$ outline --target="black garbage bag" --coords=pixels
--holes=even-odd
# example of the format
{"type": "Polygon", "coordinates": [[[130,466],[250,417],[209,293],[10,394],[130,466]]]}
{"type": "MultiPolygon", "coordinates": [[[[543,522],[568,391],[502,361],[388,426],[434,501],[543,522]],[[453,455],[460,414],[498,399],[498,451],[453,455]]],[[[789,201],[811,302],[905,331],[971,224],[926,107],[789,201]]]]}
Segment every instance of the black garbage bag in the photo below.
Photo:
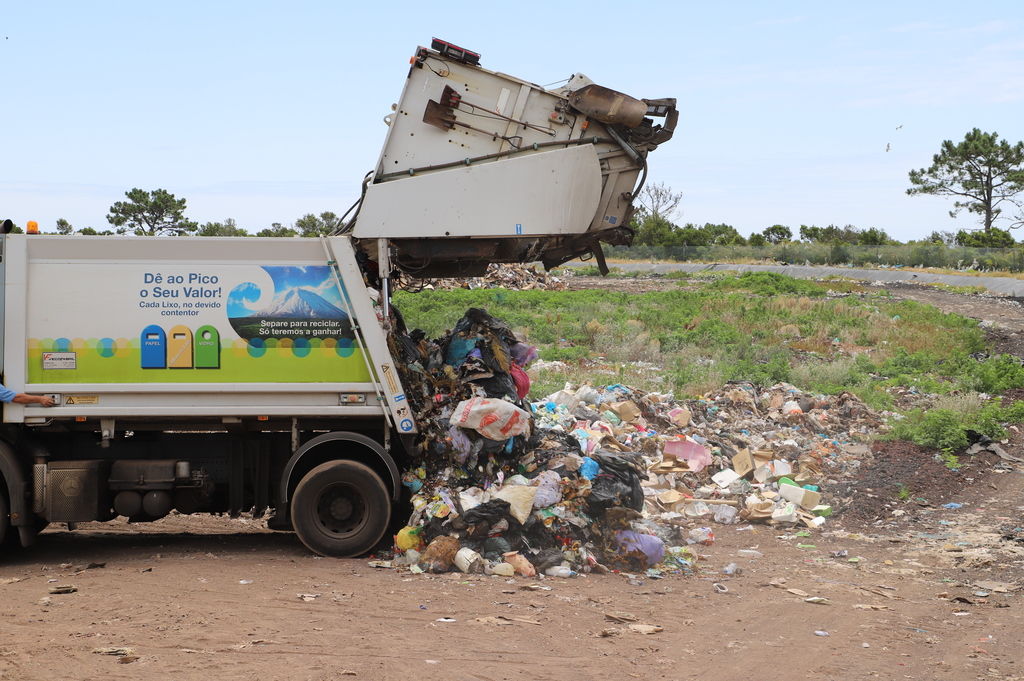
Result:
{"type": "Polygon", "coordinates": [[[534,555],[527,554],[527,557],[537,570],[540,572],[548,568],[561,564],[564,559],[563,552],[557,548],[546,548],[534,555]]]}
{"type": "Polygon", "coordinates": [[[463,521],[468,525],[477,525],[483,523],[494,525],[503,519],[509,520],[518,523],[518,521],[510,515],[510,503],[501,499],[496,499],[480,504],[464,513],[462,517],[463,521]]]}
{"type": "Polygon", "coordinates": [[[578,441],[571,433],[560,430],[548,430],[537,428],[532,433],[527,443],[527,449],[531,451],[539,450],[548,451],[559,451],[564,454],[583,454],[578,441]]]}
{"type": "Polygon", "coordinates": [[[486,539],[483,543],[480,552],[486,560],[502,560],[503,554],[513,550],[511,544],[505,537],[499,536],[493,536],[486,539]]]}
{"type": "Polygon", "coordinates": [[[601,473],[592,480],[592,487],[587,500],[589,510],[592,514],[600,516],[609,508],[623,506],[633,508],[633,490],[629,484],[610,474],[601,473]]]}
{"type": "Polygon", "coordinates": [[[456,323],[448,337],[439,341],[443,354],[447,357],[450,343],[457,340],[462,343],[473,340],[476,348],[480,350],[483,361],[493,371],[507,372],[509,370],[511,353],[510,348],[518,342],[510,328],[504,323],[490,316],[485,310],[478,308],[469,308],[463,317],[456,323]]]}
{"type": "Polygon", "coordinates": [[[473,379],[472,382],[480,386],[484,389],[486,396],[490,398],[507,398],[518,404],[519,400],[514,381],[508,373],[496,373],[489,377],[473,379]]]}
{"type": "Polygon", "coordinates": [[[642,462],[637,455],[628,453],[617,454],[602,450],[598,450],[589,455],[600,465],[600,472],[593,480],[590,494],[587,498],[589,511],[595,515],[601,515],[609,508],[619,506],[639,511],[643,509],[644,499],[641,481],[647,477],[642,466],[642,462]]]}
{"type": "Polygon", "coordinates": [[[469,308],[463,316],[452,329],[452,334],[469,334],[484,331],[490,331],[510,345],[517,342],[515,337],[508,325],[492,317],[484,308],[469,308]]]}
{"type": "Polygon", "coordinates": [[[421,537],[425,544],[429,544],[436,537],[448,534],[448,528],[446,525],[446,519],[442,518],[432,517],[424,524],[421,533],[421,537]]]}

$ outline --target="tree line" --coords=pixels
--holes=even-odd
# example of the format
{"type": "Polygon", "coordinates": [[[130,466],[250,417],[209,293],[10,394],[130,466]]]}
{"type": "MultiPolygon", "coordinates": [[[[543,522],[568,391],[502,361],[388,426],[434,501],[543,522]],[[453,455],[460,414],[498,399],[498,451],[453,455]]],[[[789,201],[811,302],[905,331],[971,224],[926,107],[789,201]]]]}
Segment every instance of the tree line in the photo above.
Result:
{"type": "MultiPolygon", "coordinates": [[[[949,216],[954,218],[964,211],[977,216],[980,229],[933,232],[924,239],[907,243],[936,243],[948,246],[995,248],[1008,248],[1017,245],[1010,230],[1024,225],[1024,141],[1013,144],[999,138],[997,133],[986,133],[976,128],[966,134],[962,142],[944,141],[929,167],[909,171],[908,196],[927,195],[951,197],[955,200],[949,216]]],[[[789,226],[774,224],[745,238],[731,225],[710,223],[677,225],[670,219],[682,200],[683,195],[662,184],[651,184],[643,189],[639,198],[640,206],[631,224],[636,235],[634,243],[639,246],[678,248],[696,248],[712,246],[748,246],[759,247],[794,242],[866,246],[899,245],[884,229],[876,227],[800,225],[796,234],[789,226]]]]}
{"type": "MultiPolygon", "coordinates": [[[[61,218],[56,221],[55,233],[65,235],[75,234],[86,235],[185,236],[204,236],[313,237],[332,234],[341,224],[341,218],[331,211],[305,214],[289,226],[276,222],[254,234],[238,226],[234,219],[229,218],[221,222],[207,222],[202,224],[184,217],[188,202],[161,188],[150,191],[134,188],[125,193],[126,200],[115,202],[110,208],[106,218],[112,228],[101,231],[89,226],[76,230],[68,219],[61,218]]],[[[14,232],[23,232],[22,228],[16,226],[14,232]]]]}

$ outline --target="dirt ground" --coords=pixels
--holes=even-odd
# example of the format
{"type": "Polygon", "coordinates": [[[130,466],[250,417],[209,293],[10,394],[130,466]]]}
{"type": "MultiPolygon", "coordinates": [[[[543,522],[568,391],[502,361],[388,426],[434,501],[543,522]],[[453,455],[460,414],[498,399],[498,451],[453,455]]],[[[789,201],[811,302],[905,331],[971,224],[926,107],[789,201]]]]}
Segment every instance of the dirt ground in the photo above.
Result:
{"type": "MultiPolygon", "coordinates": [[[[933,464],[927,451],[875,450],[876,468],[848,493],[859,512],[835,517],[821,530],[802,537],[796,529],[713,525],[716,543],[699,549],[703,557],[694,573],[665,575],[662,579],[620,574],[544,580],[457,575],[429,576],[369,567],[368,559],[334,560],[311,556],[292,535],[272,532],[253,519],[173,516],[149,525],[91,524],[69,533],[63,526],[46,529],[33,549],[4,554],[0,568],[0,680],[169,678],[327,681],[341,678],[491,681],[589,679],[866,679],[1024,679],[1024,530],[1024,472],[981,455],[955,474],[933,464]],[[657,633],[645,634],[629,629],[630,624],[654,625],[657,633]],[[77,589],[70,594],[49,593],[65,584],[77,589]],[[741,568],[740,574],[722,574],[730,562],[741,568]],[[896,482],[903,482],[911,492],[899,497],[896,482]],[[826,598],[826,605],[807,602],[812,596],[826,598]]],[[[1024,437],[1015,432],[1005,451],[1024,457],[1024,437]]]]}
{"type": "Polygon", "coordinates": [[[716,539],[693,574],[668,575],[658,580],[615,575],[536,580],[461,575],[421,576],[368,567],[367,560],[332,560],[310,556],[291,535],[267,532],[251,521],[178,516],[132,531],[126,525],[98,525],[75,531],[48,529],[33,550],[9,555],[0,568],[0,679],[338,679],[497,680],[542,679],[748,679],[765,669],[783,670],[788,679],[1019,679],[1023,672],[1024,626],[1021,596],[1015,585],[1024,564],[1024,545],[999,533],[1000,526],[1020,527],[1024,474],[1014,472],[988,476],[957,495],[961,509],[931,508],[850,530],[841,521],[807,538],[764,526],[714,526],[716,539]],[[629,623],[654,625],[662,630],[648,636],[628,629],[629,623]],[[75,593],[49,595],[50,586],[74,585],[75,593]],[[720,570],[735,562],[743,572],[729,577],[720,570]],[[828,598],[828,605],[804,602],[814,596],[828,598]]]}

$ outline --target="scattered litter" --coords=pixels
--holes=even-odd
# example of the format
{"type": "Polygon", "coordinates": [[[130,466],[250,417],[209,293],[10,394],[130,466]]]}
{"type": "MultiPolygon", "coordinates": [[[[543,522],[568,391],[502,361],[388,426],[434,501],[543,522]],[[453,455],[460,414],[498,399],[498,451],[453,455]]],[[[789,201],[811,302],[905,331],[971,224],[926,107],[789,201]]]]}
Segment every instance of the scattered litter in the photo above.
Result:
{"type": "MultiPolygon", "coordinates": [[[[557,277],[545,272],[540,272],[533,266],[514,264],[490,264],[483,277],[427,279],[402,280],[402,289],[416,291],[438,289],[442,290],[459,289],[479,289],[502,288],[521,290],[563,290],[567,287],[561,276],[557,277]]],[[[566,270],[571,277],[572,270],[566,270]]]]}
{"type": "Polygon", "coordinates": [[[611,622],[620,624],[640,622],[637,616],[627,613],[605,613],[604,615],[605,619],[611,622]]]}
{"type": "Polygon", "coordinates": [[[474,621],[483,624],[488,624],[500,626],[507,626],[512,625],[517,622],[522,623],[540,626],[542,622],[521,617],[510,617],[498,615],[499,616],[487,616],[475,618],[474,621]]]}
{"type": "Polygon", "coordinates": [[[442,618],[438,618],[434,621],[444,623],[453,623],[457,621],[456,619],[452,618],[444,617],[440,617],[442,618]]]}
{"type": "Polygon", "coordinates": [[[93,654],[98,654],[114,656],[127,656],[134,655],[134,650],[129,647],[99,647],[92,650],[93,654]]]}
{"type": "Polygon", "coordinates": [[[986,591],[1000,593],[1006,593],[1017,590],[1021,587],[1018,584],[988,580],[978,580],[973,583],[973,586],[986,591]]]}
{"type": "Polygon", "coordinates": [[[649,635],[659,633],[665,630],[660,626],[636,623],[628,625],[628,629],[639,634],[649,635]]]}
{"type": "Polygon", "coordinates": [[[67,594],[74,593],[78,591],[78,587],[71,585],[56,585],[54,586],[50,586],[48,590],[50,594],[54,595],[63,594],[67,594]]]}
{"type": "Polygon", "coordinates": [[[829,637],[830,635],[831,634],[827,631],[823,630],[815,630],[814,633],[815,636],[824,637],[829,637]]]}
{"type": "Polygon", "coordinates": [[[311,602],[315,600],[321,596],[321,594],[303,594],[301,593],[296,595],[301,600],[305,602],[311,602]]]}
{"type": "MultiPolygon", "coordinates": [[[[458,571],[504,577],[540,575],[566,577],[619,570],[636,586],[669,573],[691,573],[699,557],[690,547],[711,546],[716,539],[709,524],[764,523],[782,527],[818,528],[827,522],[833,508],[822,500],[821,483],[856,469],[871,453],[863,442],[883,424],[880,416],[849,392],[831,396],[808,394],[785,382],[761,389],[748,382],[733,382],[699,399],[682,401],[667,393],[646,392],[620,383],[601,387],[569,384],[539,401],[528,403],[529,368],[538,350],[516,336],[508,325],[481,309],[470,308],[446,336],[430,341],[422,331],[408,331],[397,314],[389,342],[408,394],[408,408],[420,427],[402,482],[412,494],[412,513],[395,538],[394,560],[371,561],[372,566],[431,573],[458,571]]],[[[739,556],[762,557],[761,552],[746,548],[739,556]]]]}
{"type": "Polygon", "coordinates": [[[241,579],[240,581],[239,579],[239,584],[244,585],[246,585],[254,583],[254,580],[248,579],[241,579]]]}
{"type": "Polygon", "coordinates": [[[1015,463],[1024,463],[1024,459],[1019,457],[1010,455],[997,443],[983,435],[980,441],[972,445],[966,450],[966,454],[971,455],[975,455],[984,451],[987,451],[994,454],[1004,461],[1015,463]]]}

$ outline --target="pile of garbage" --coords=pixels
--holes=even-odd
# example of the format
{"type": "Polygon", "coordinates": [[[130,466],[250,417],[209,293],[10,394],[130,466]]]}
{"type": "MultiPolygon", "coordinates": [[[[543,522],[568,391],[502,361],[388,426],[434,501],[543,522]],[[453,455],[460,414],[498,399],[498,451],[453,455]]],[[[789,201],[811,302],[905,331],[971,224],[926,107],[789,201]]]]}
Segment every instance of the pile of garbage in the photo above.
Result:
{"type": "Polygon", "coordinates": [[[411,463],[402,480],[412,493],[413,512],[406,526],[395,537],[395,563],[419,571],[568,576],[580,572],[620,570],[690,571],[696,559],[691,545],[714,543],[712,524],[763,523],[820,527],[832,511],[819,486],[832,477],[849,473],[871,452],[860,442],[881,426],[879,417],[852,395],[812,396],[784,383],[761,390],[748,383],[732,383],[700,400],[676,401],[671,394],[651,393],[621,385],[567,387],[533,404],[526,400],[531,384],[525,369],[537,356],[537,349],[517,339],[508,326],[479,309],[471,308],[446,337],[432,342],[421,331],[405,332],[400,323],[390,338],[420,430],[411,463]]]}
{"type": "Polygon", "coordinates": [[[538,289],[543,290],[564,290],[566,286],[562,279],[543,271],[538,271],[536,267],[517,264],[495,264],[491,263],[483,277],[457,278],[417,279],[402,283],[399,287],[408,290],[432,290],[499,288],[522,290],[538,289]]]}

